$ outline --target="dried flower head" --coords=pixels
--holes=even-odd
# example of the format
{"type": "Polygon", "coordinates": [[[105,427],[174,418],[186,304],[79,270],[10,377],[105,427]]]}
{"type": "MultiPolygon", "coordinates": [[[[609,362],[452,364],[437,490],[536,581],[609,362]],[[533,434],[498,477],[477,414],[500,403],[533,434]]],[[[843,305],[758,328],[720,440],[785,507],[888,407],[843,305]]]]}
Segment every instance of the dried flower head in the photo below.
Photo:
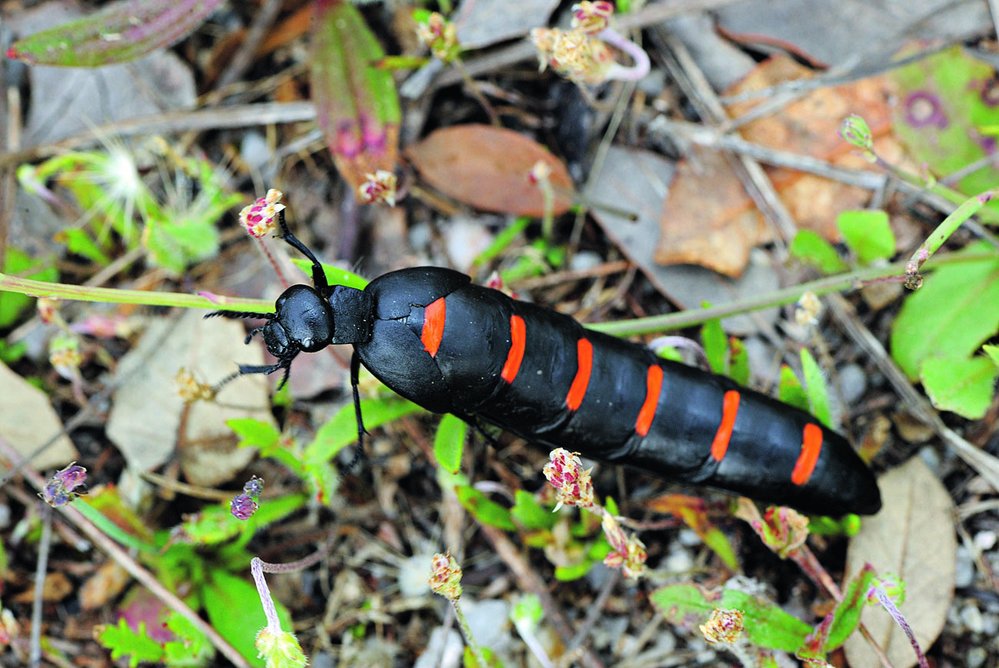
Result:
{"type": "Polygon", "coordinates": [[[734,609],[719,609],[715,608],[712,612],[705,624],[699,626],[706,641],[711,644],[720,643],[732,644],[738,640],[744,628],[744,612],[734,609]]]}
{"type": "Polygon", "coordinates": [[[605,1],[584,1],[575,4],[572,8],[572,27],[582,30],[588,34],[594,35],[609,27],[610,18],[614,11],[613,3],[605,1]]]}
{"type": "Polygon", "coordinates": [[[211,386],[205,383],[198,381],[190,371],[183,367],[178,369],[175,379],[174,378],[178,393],[185,403],[192,403],[200,400],[209,401],[214,399],[216,394],[215,389],[211,386]]]}
{"type": "Polygon", "coordinates": [[[51,340],[49,346],[49,362],[62,377],[71,380],[77,377],[79,373],[79,368],[82,363],[83,358],[79,350],[79,341],[75,336],[67,335],[58,335],[51,340]]]}
{"type": "Polygon", "coordinates": [[[823,309],[822,303],[813,291],[805,291],[797,302],[795,312],[795,320],[799,326],[809,326],[817,324],[823,309]]]}
{"type": "Polygon", "coordinates": [[[256,635],[255,646],[258,651],[258,657],[265,660],[267,668],[303,668],[309,663],[297,639],[292,633],[283,631],[279,629],[273,630],[269,627],[265,627],[256,635]]]}
{"type": "Polygon", "coordinates": [[[275,189],[270,189],[264,197],[258,199],[252,204],[242,209],[239,215],[240,222],[251,236],[259,238],[273,231],[276,227],[276,219],[279,213],[286,209],[285,205],[280,203],[284,193],[275,189]]]}
{"type": "Polygon", "coordinates": [[[377,170],[376,172],[365,174],[365,182],[358,186],[358,195],[361,203],[368,204],[379,202],[384,202],[390,206],[394,206],[397,192],[397,178],[395,174],[386,170],[377,170]]]}
{"type": "Polygon", "coordinates": [[[449,553],[445,554],[438,553],[433,555],[431,566],[431,575],[429,579],[429,585],[435,593],[453,601],[457,600],[462,594],[461,581],[462,571],[453,557],[449,553]]]}
{"type": "Polygon", "coordinates": [[[232,499],[230,506],[230,512],[236,518],[242,520],[248,520],[259,508],[258,502],[264,487],[264,480],[254,475],[250,480],[245,483],[243,488],[243,492],[232,499]]]}
{"type": "Polygon", "coordinates": [[[536,184],[548,182],[552,171],[551,165],[543,160],[538,160],[532,167],[529,173],[528,177],[531,183],[536,184]]]}
{"type": "Polygon", "coordinates": [[[446,63],[454,62],[460,55],[460,45],[458,41],[456,25],[437,12],[417,16],[417,34],[419,38],[431,51],[435,57],[446,63]]]}
{"type": "Polygon", "coordinates": [[[59,300],[54,298],[48,298],[40,297],[36,303],[36,310],[41,321],[45,324],[52,324],[58,315],[58,310],[59,300]]]}
{"type": "Polygon", "coordinates": [[[85,468],[74,463],[55,473],[49,480],[40,495],[42,499],[52,507],[59,507],[67,504],[81,494],[78,489],[83,486],[86,480],[87,473],[85,468]]]}
{"type": "Polygon", "coordinates": [[[557,29],[537,28],[531,31],[531,38],[536,47],[542,71],[549,66],[560,75],[576,83],[585,84],[599,84],[606,80],[615,63],[612,52],[606,43],[592,37],[580,28],[567,31],[557,29]]]}
{"type": "Polygon", "coordinates": [[[561,448],[550,451],[550,462],[544,466],[543,472],[546,478],[555,489],[559,507],[563,505],[574,505],[584,507],[592,507],[594,503],[594,491],[589,469],[584,469],[577,453],[573,453],[561,448]]]}
{"type": "Polygon", "coordinates": [[[647,554],[644,544],[634,535],[628,535],[615,517],[608,512],[604,512],[601,523],[601,527],[610,545],[612,550],[604,559],[603,563],[610,568],[620,568],[625,576],[631,578],[638,578],[644,573],[647,554]]]}

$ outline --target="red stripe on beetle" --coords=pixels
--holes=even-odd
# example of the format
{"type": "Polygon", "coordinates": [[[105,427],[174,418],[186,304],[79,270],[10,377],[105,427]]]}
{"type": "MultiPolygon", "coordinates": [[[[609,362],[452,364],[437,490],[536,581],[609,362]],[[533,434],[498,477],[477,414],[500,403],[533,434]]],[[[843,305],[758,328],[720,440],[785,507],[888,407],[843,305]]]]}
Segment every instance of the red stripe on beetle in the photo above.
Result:
{"type": "Polygon", "coordinates": [[[446,317],[446,305],[445,298],[441,297],[425,307],[423,327],[421,333],[421,341],[426,352],[435,357],[439,349],[444,333],[446,317]]]}
{"type": "Polygon", "coordinates": [[[740,399],[739,391],[730,390],[725,393],[723,400],[721,421],[711,446],[711,456],[716,462],[721,462],[727,452],[737,416],[740,399]]]}
{"type": "Polygon", "coordinates": [[[517,315],[512,315],[510,319],[510,326],[511,346],[508,352],[507,357],[501,372],[501,378],[508,383],[512,384],[518,372],[523,359],[526,341],[526,328],[525,323],[522,317],[517,315]]]}
{"type": "Polygon", "coordinates": [[[566,397],[566,406],[571,411],[577,410],[581,404],[586,393],[590,379],[592,368],[593,348],[591,343],[584,337],[577,340],[577,372],[566,397]]]}
{"type": "Polygon", "coordinates": [[[791,475],[791,480],[793,484],[801,486],[807,483],[815,469],[821,450],[823,442],[823,433],[821,428],[817,425],[810,423],[804,426],[801,450],[791,475]]]}
{"type": "Polygon", "coordinates": [[[635,425],[635,431],[641,436],[646,436],[650,430],[655,414],[662,386],[664,373],[662,368],[658,365],[650,365],[647,374],[647,387],[645,399],[637,417],[635,425]]]}

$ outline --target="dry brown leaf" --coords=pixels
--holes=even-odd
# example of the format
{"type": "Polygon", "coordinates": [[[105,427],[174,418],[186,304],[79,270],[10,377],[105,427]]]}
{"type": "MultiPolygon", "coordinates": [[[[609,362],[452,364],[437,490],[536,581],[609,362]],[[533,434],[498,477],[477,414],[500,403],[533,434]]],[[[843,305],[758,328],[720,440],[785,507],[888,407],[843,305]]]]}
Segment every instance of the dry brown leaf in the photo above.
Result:
{"type": "Polygon", "coordinates": [[[115,392],[107,429],[108,436],[122,452],[129,466],[138,472],[156,468],[174,456],[178,442],[182,444],[179,455],[186,478],[194,484],[210,486],[229,480],[254,457],[253,449],[237,447],[237,439],[225,421],[232,418],[250,417],[273,424],[266,381],[262,376],[243,376],[230,383],[220,392],[217,403],[198,402],[186,407],[178,393],[174,379],[180,366],[191,370],[202,382],[215,382],[235,370],[237,362],[256,366],[265,362],[259,340],[250,346],[243,346],[244,326],[238,322],[221,318],[204,320],[201,314],[191,310],[177,320],[155,319],[136,345],[120,362],[117,373],[122,383],[115,392]]]}
{"type": "MultiPolygon", "coordinates": [[[[42,600],[49,603],[63,600],[67,596],[72,592],[73,586],[66,574],[59,571],[47,573],[44,579],[42,589],[42,600]]],[[[33,601],[35,595],[34,588],[31,588],[14,596],[13,601],[18,603],[29,604],[33,601]]]]}
{"type": "MultiPolygon", "coordinates": [[[[952,500],[944,487],[918,456],[878,479],[884,504],[880,513],[865,520],[861,531],[851,542],[847,557],[847,572],[856,573],[867,563],[872,564],[880,575],[895,574],[906,583],[905,600],[899,607],[913,630],[924,653],[941,633],[954,593],[956,550],[952,500]]],[[[904,633],[880,606],[870,606],[862,613],[862,621],[895,668],[906,668],[916,664],[915,654],[904,633]]],[[[866,640],[857,633],[846,641],[845,650],[850,666],[875,666],[880,665],[866,640]]]]}
{"type": "Polygon", "coordinates": [[[79,598],[82,609],[87,610],[93,610],[103,607],[118,596],[129,582],[131,577],[127,571],[115,561],[109,559],[99,566],[96,572],[85,580],[80,589],[79,598]]]}
{"type": "Polygon", "coordinates": [[[58,468],[67,465],[78,457],[77,451],[68,437],[62,433],[63,424],[52,407],[46,394],[0,363],[0,394],[3,398],[3,407],[0,411],[0,435],[24,457],[32,456],[41,445],[55,437],[54,443],[31,460],[30,465],[39,470],[58,468]]]}
{"type": "MultiPolygon", "coordinates": [[[[725,156],[702,149],[680,164],[660,221],[661,233],[655,261],[664,264],[698,264],[730,276],[739,276],[746,266],[750,248],[771,240],[771,230],[767,227],[725,156]]],[[[762,146],[823,159],[843,166],[858,167],[865,164],[837,134],[842,119],[853,112],[864,116],[876,137],[884,135],[890,127],[889,85],[886,79],[876,77],[832,88],[820,88],[771,115],[747,124],[741,131],[744,138],[762,146]]],[[[766,168],[788,211],[801,228],[812,229],[832,241],[839,241],[835,221],[841,211],[864,207],[869,197],[865,190],[787,169],[766,168]]],[[[810,76],[810,71],[785,57],[774,57],[763,63],[727,94],[734,95],[810,76]]],[[[738,117],[759,104],[759,99],[730,105],[729,112],[738,117]]],[[[881,136],[878,144],[889,141],[881,136]]]]}
{"type": "Polygon", "coordinates": [[[573,183],[564,164],[540,144],[514,131],[485,125],[467,124],[440,129],[406,150],[405,154],[428,183],[448,196],[478,209],[494,212],[539,217],[543,214],[542,191],[528,178],[535,163],[542,162],[551,168],[550,181],[555,191],[554,213],[558,215],[567,211],[572,202],[573,183]]]}

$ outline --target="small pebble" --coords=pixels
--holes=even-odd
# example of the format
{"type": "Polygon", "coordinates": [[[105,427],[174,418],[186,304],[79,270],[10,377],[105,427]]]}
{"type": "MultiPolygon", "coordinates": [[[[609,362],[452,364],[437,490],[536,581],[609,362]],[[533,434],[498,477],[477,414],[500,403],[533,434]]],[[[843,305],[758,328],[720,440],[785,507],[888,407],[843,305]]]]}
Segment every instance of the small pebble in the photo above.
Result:
{"type": "Polygon", "coordinates": [[[976,605],[969,603],[961,608],[960,613],[960,618],[963,625],[971,632],[975,634],[981,634],[984,630],[984,626],[982,614],[976,605]]]}
{"type": "Polygon", "coordinates": [[[445,637],[443,628],[439,627],[433,630],[425,651],[419,656],[414,664],[414,668],[457,668],[462,665],[462,659],[464,644],[460,634],[456,629],[449,629],[445,637]]]}
{"type": "Polygon", "coordinates": [[[973,541],[977,548],[983,551],[990,551],[997,545],[997,534],[995,531],[987,530],[985,531],[980,531],[975,534],[973,541]]]}
{"type": "Polygon", "coordinates": [[[573,271],[584,271],[589,270],[601,264],[602,260],[600,255],[591,251],[581,251],[572,256],[569,265],[569,269],[573,271]]]}
{"type": "Polygon", "coordinates": [[[489,599],[478,601],[462,598],[462,607],[466,615],[472,635],[478,644],[499,651],[510,645],[510,628],[513,624],[509,621],[510,607],[508,602],[498,599],[489,599]]]}
{"type": "Polygon", "coordinates": [[[662,562],[662,568],[669,573],[688,573],[693,567],[694,561],[689,551],[685,549],[672,549],[668,555],[662,562]]]}
{"type": "Polygon", "coordinates": [[[969,551],[962,545],[956,549],[955,580],[955,587],[960,589],[969,587],[973,584],[975,577],[975,565],[969,551]]]}
{"type": "Polygon", "coordinates": [[[856,364],[848,364],[838,371],[838,382],[840,391],[846,405],[853,405],[859,401],[866,391],[867,387],[867,379],[866,374],[862,368],[856,364]]]}
{"type": "Polygon", "coordinates": [[[981,647],[973,647],[968,650],[966,657],[966,664],[967,668],[979,668],[984,665],[988,657],[986,649],[981,647]]]}

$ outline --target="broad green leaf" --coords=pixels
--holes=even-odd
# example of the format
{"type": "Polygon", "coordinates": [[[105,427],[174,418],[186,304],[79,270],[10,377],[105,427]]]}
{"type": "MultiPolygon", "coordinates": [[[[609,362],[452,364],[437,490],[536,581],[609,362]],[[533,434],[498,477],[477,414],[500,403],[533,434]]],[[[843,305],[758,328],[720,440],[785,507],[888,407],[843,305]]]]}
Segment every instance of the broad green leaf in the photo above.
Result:
{"type": "MultiPolygon", "coordinates": [[[[925,360],[936,356],[970,357],[982,343],[999,332],[999,258],[969,262],[954,263],[939,268],[926,277],[924,285],[906,299],[893,325],[891,335],[891,351],[894,359],[911,380],[916,380],[925,360]]],[[[968,246],[968,252],[982,252],[992,249],[988,244],[981,243],[968,246]]]]}
{"type": "Polygon", "coordinates": [[[558,515],[547,508],[538,503],[534,495],[524,490],[515,490],[515,502],[511,512],[512,517],[524,528],[529,530],[550,529],[558,522],[558,515]]]}
{"type": "MultiPolygon", "coordinates": [[[[365,278],[353,272],[348,271],[322,262],[322,267],[328,284],[332,286],[337,285],[341,285],[362,290],[366,287],[369,281],[365,278]]],[[[311,280],[312,265],[310,260],[296,258],[292,258],[292,262],[311,280]]]]}
{"type": "MultiPolygon", "coordinates": [[[[257,634],[267,624],[256,588],[251,582],[249,572],[244,578],[219,569],[215,569],[210,572],[210,582],[201,588],[200,592],[202,601],[209,620],[214,628],[253,666],[264,666],[265,662],[258,658],[254,642],[257,634]]],[[[292,622],[289,612],[279,601],[274,600],[283,630],[291,630],[292,622]]]]}
{"type": "Polygon", "coordinates": [[[37,33],[16,42],[7,51],[7,58],[19,59],[31,64],[79,67],[93,67],[133,60],[159,48],[168,47],[188,35],[222,4],[222,0],[120,0],[85,18],[37,33]]]}
{"type": "Polygon", "coordinates": [[[846,244],[855,254],[860,263],[869,264],[877,260],[888,260],[894,255],[896,246],[894,234],[890,226],[888,214],[881,210],[856,210],[842,212],[837,218],[836,222],[846,244]]]}
{"type": "MultiPolygon", "coordinates": [[[[701,332],[702,344],[711,370],[715,373],[721,375],[728,375],[728,356],[729,352],[727,338],[721,324],[720,319],[710,319],[704,323],[701,332]]],[[[707,308],[710,304],[702,303],[702,308],[707,308]]]]}
{"type": "Polygon", "coordinates": [[[317,121],[324,134],[338,170],[354,192],[377,170],[395,171],[397,161],[399,125],[401,113],[392,74],[376,66],[386,55],[357,8],[345,1],[319,0],[316,4],[313,25],[311,63],[312,96],[317,108],[317,121]]]}
{"type": "Polygon", "coordinates": [[[106,266],[111,261],[91,236],[88,230],[77,228],[66,228],[55,234],[55,241],[65,244],[68,251],[81,256],[101,266],[106,266]]]}
{"type": "MultiPolygon", "coordinates": [[[[55,267],[48,266],[43,262],[33,259],[29,255],[14,247],[7,246],[3,273],[48,282],[57,281],[58,273],[55,267]]],[[[34,302],[34,298],[18,293],[0,291],[0,328],[6,328],[13,324],[24,310],[31,306],[34,302]]]]}
{"type": "Polygon", "coordinates": [[[993,345],[987,344],[983,346],[983,350],[998,368],[999,366],[999,345],[993,345]]]}
{"type": "Polygon", "coordinates": [[[436,432],[434,444],[434,452],[437,463],[451,473],[457,472],[461,466],[462,457],[467,431],[467,424],[453,415],[445,414],[441,419],[436,432]]]}
{"type": "Polygon", "coordinates": [[[275,446],[281,434],[275,426],[267,422],[252,418],[232,418],[225,422],[239,438],[239,447],[248,447],[267,448],[275,446]]]}
{"type": "Polygon", "coordinates": [[[576,564],[561,566],[557,566],[554,574],[557,581],[564,582],[569,582],[578,580],[585,576],[593,566],[593,562],[586,560],[576,564]]]}
{"type": "Polygon", "coordinates": [[[831,244],[816,232],[809,230],[800,230],[790,244],[789,251],[791,255],[801,261],[812,265],[825,274],[832,274],[846,271],[848,267],[831,244]]]}
{"type": "MultiPolygon", "coordinates": [[[[321,462],[330,460],[343,448],[357,441],[358,431],[354,407],[351,402],[344,406],[328,421],[317,430],[314,440],[305,448],[304,457],[308,462],[321,462]]],[[[366,399],[361,401],[361,411],[365,428],[372,429],[405,416],[420,412],[422,408],[406,400],[394,398],[390,399],[366,399]]]]}
{"type": "MultiPolygon", "coordinates": [[[[898,104],[894,105],[895,115],[892,129],[894,136],[901,140],[916,163],[924,165],[937,177],[953,174],[988,156],[993,149],[992,142],[983,139],[979,128],[999,123],[999,107],[995,106],[993,89],[990,83],[995,73],[992,65],[976,57],[958,44],[948,49],[894,70],[888,75],[899,87],[898,104]]],[[[989,164],[963,175],[956,188],[965,195],[974,195],[994,187],[999,181],[999,169],[989,164]]],[[[980,214],[987,216],[987,209],[980,214]]]]}
{"type": "Polygon", "coordinates": [[[981,356],[970,358],[936,357],[925,360],[922,365],[920,377],[926,391],[935,407],[939,409],[954,412],[968,419],[976,420],[985,417],[993,398],[995,382],[999,372],[992,360],[981,356]]]}
{"type": "Polygon", "coordinates": [[[832,418],[830,406],[828,388],[824,374],[812,355],[806,348],[802,348],[800,354],[805,381],[809,407],[809,411],[825,426],[832,428],[832,418]]]}
{"type": "Polygon", "coordinates": [[[457,486],[454,491],[461,505],[481,523],[507,531],[515,531],[516,527],[512,520],[510,510],[487,498],[485,494],[469,486],[457,486]]]}
{"type": "Polygon", "coordinates": [[[866,564],[862,571],[851,578],[843,593],[843,597],[832,614],[833,618],[825,648],[826,651],[831,651],[841,646],[859,625],[861,612],[867,604],[866,594],[870,585],[876,574],[870,564],[866,564]]]}
{"type": "Polygon", "coordinates": [[[748,385],[751,373],[748,352],[742,340],[734,338],[730,339],[730,363],[729,376],[736,382],[743,386],[748,385]]]}
{"type": "Polygon", "coordinates": [[[715,608],[739,609],[744,615],[745,634],[751,643],[759,647],[794,653],[801,646],[812,629],[809,625],[786,612],[773,603],[734,589],[725,589],[718,593],[708,593],[694,585],[678,584],[662,587],[651,594],[651,600],[664,617],[672,623],[679,624],[691,618],[697,623],[704,623],[715,608]]]}
{"type": "Polygon", "coordinates": [[[809,402],[808,397],[798,378],[790,367],[785,365],[781,367],[778,389],[778,396],[779,400],[792,406],[807,411],[809,408],[809,402]]]}

